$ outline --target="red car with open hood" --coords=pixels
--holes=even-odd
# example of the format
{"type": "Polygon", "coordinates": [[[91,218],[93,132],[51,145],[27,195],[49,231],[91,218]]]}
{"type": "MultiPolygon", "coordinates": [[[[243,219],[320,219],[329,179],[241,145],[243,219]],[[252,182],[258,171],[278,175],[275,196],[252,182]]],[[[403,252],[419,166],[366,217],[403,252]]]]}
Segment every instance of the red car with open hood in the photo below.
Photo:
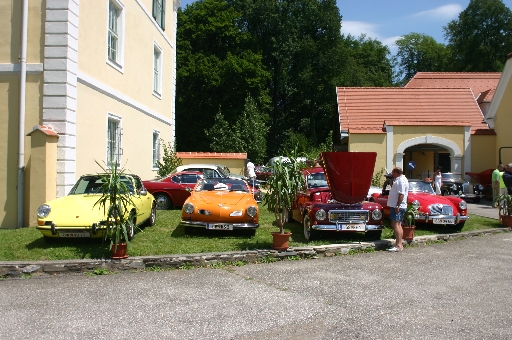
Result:
{"type": "Polygon", "coordinates": [[[293,219],[303,224],[305,238],[309,240],[319,232],[364,232],[368,239],[380,239],[384,227],[382,219],[382,206],[376,203],[366,201],[372,178],[376,157],[376,152],[324,152],[322,154],[323,167],[316,167],[303,170],[306,181],[306,189],[298,193],[296,202],[292,211],[293,219]]]}

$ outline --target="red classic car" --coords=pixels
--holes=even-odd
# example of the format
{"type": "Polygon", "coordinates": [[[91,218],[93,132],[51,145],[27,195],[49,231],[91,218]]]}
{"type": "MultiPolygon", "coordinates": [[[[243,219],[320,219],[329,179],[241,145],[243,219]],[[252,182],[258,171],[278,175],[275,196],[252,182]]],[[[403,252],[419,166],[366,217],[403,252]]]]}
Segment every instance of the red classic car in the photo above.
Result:
{"type": "MultiPolygon", "coordinates": [[[[455,226],[459,230],[463,228],[465,221],[469,218],[467,215],[467,205],[465,201],[455,196],[440,196],[436,195],[430,183],[417,179],[409,179],[408,204],[415,206],[419,210],[420,214],[416,216],[415,221],[419,223],[439,224],[455,226]]],[[[390,207],[387,207],[387,203],[388,195],[378,194],[373,194],[374,201],[380,204],[384,207],[383,212],[384,216],[389,217],[390,213],[390,207]]]]}
{"type": "Polygon", "coordinates": [[[183,172],[178,172],[173,174],[168,177],[158,180],[143,181],[145,188],[155,197],[157,209],[162,210],[170,209],[174,206],[182,206],[187,198],[190,196],[190,192],[195,186],[198,180],[203,178],[202,173],[195,171],[185,171],[183,172]]]}
{"type": "Polygon", "coordinates": [[[318,232],[322,231],[343,232],[364,232],[368,239],[380,239],[384,227],[382,219],[382,208],[379,204],[365,201],[369,190],[376,157],[376,153],[370,152],[326,152],[322,154],[324,168],[316,167],[303,170],[307,186],[305,191],[297,193],[297,200],[292,211],[293,219],[303,224],[305,237],[308,241],[318,232]]]}

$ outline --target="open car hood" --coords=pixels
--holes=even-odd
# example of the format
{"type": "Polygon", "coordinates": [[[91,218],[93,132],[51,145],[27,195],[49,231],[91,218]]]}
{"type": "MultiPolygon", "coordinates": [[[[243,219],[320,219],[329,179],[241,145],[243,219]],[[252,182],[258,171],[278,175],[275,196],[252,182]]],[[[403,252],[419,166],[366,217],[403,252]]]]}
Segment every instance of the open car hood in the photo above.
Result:
{"type": "Polygon", "coordinates": [[[359,203],[366,199],[371,183],[377,154],[374,152],[323,152],[321,154],[323,161],[323,166],[327,182],[333,197],[339,202],[347,204],[359,203]]]}

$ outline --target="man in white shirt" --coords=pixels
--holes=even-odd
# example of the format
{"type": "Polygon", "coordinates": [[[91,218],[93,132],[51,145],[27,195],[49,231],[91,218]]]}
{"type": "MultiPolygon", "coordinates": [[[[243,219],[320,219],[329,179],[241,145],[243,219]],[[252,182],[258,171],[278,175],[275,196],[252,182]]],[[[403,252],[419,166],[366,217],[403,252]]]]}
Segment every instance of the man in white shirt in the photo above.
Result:
{"type": "Polygon", "coordinates": [[[395,246],[389,249],[389,251],[403,251],[403,246],[402,242],[403,232],[401,222],[407,208],[407,200],[409,185],[407,178],[403,175],[403,171],[400,167],[396,167],[392,170],[393,184],[389,193],[387,204],[390,209],[390,218],[396,241],[395,246]]]}
{"type": "Polygon", "coordinates": [[[255,171],[255,167],[253,163],[249,160],[246,166],[247,168],[247,175],[250,179],[254,179],[256,176],[255,171]]]}

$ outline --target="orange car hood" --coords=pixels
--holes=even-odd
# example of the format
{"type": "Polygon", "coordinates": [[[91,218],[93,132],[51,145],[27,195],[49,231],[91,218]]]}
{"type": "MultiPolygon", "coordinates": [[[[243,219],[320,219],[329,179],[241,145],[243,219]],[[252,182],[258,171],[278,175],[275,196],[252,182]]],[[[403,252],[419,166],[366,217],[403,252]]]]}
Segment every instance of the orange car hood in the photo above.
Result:
{"type": "Polygon", "coordinates": [[[333,197],[339,202],[347,204],[359,203],[366,199],[371,183],[377,154],[374,152],[323,152],[321,154],[323,161],[323,166],[327,182],[333,197]]]}
{"type": "Polygon", "coordinates": [[[220,204],[223,206],[236,206],[242,202],[246,202],[248,198],[252,197],[252,195],[245,193],[236,193],[224,191],[203,191],[193,194],[194,198],[207,204],[220,204]]]}

